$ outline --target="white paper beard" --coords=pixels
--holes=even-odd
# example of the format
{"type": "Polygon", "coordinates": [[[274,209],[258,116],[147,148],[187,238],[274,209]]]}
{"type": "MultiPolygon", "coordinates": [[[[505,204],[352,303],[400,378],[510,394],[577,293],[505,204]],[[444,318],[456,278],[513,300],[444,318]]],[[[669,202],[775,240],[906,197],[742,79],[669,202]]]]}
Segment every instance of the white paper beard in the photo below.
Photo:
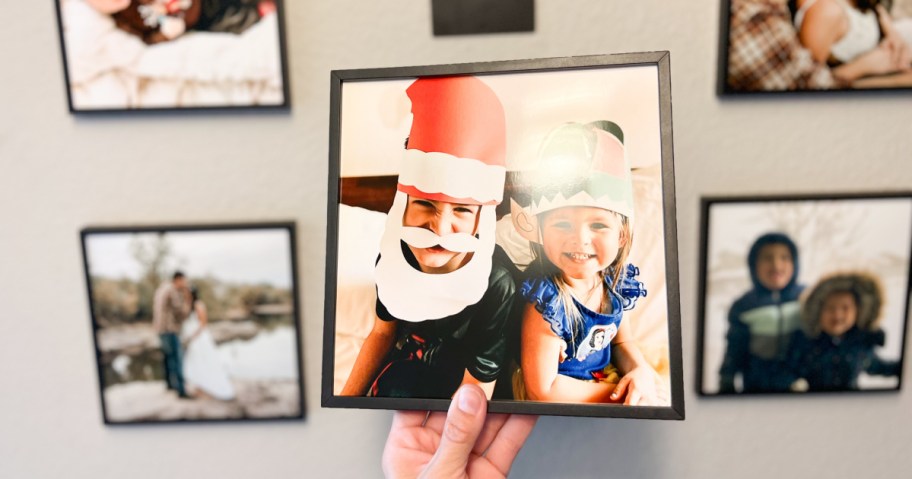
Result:
{"type": "Polygon", "coordinates": [[[429,248],[438,245],[450,251],[459,253],[474,252],[477,248],[480,240],[474,236],[467,233],[454,233],[441,236],[427,229],[418,227],[408,227],[402,226],[400,231],[401,239],[409,245],[418,248],[429,248]]]}
{"type": "Polygon", "coordinates": [[[427,274],[413,267],[405,260],[400,242],[403,218],[408,196],[397,191],[393,205],[389,211],[380,246],[380,258],[375,269],[378,298],[392,316],[405,321],[414,322],[440,319],[453,315],[478,302],[488,289],[488,278],[491,271],[496,219],[494,206],[481,206],[479,214],[477,248],[470,261],[454,272],[442,274],[427,274]]]}

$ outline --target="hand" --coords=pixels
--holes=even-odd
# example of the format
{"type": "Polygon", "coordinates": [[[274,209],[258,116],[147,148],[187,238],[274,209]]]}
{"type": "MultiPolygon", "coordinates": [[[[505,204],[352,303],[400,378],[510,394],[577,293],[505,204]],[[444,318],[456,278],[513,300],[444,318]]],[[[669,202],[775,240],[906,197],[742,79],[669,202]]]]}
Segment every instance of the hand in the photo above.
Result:
{"type": "Polygon", "coordinates": [[[809,389],[809,384],[806,379],[800,378],[793,382],[790,386],[790,391],[795,392],[807,392],[809,389]]]}
{"type": "Polygon", "coordinates": [[[647,366],[640,366],[629,371],[619,382],[611,396],[612,401],[621,398],[625,393],[624,405],[631,405],[646,406],[657,405],[658,401],[656,386],[657,375],[651,367],[647,366]]]}
{"type": "Polygon", "coordinates": [[[892,60],[897,70],[906,71],[912,69],[912,51],[904,39],[897,34],[893,34],[885,36],[887,37],[881,42],[891,53],[892,60]]]}
{"type": "Polygon", "coordinates": [[[387,478],[471,478],[506,477],[514,460],[537,420],[537,416],[509,415],[494,415],[486,417],[486,402],[484,393],[478,386],[469,384],[459,388],[447,413],[437,412],[429,414],[419,411],[397,411],[395,415],[383,454],[382,465],[387,478]]]}
{"type": "Polygon", "coordinates": [[[863,76],[874,75],[882,75],[897,72],[902,68],[898,62],[897,53],[889,40],[883,40],[877,47],[859,56],[853,63],[857,62],[862,66],[863,76]]]}

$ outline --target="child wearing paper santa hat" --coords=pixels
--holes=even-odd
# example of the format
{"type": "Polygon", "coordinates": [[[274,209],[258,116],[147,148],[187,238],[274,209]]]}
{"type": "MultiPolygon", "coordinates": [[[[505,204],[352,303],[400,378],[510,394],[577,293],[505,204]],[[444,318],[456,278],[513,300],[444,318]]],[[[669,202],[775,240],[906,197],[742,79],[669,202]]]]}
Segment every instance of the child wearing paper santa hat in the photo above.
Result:
{"type": "Polygon", "coordinates": [[[393,204],[389,211],[375,271],[377,297],[375,323],[362,348],[341,395],[434,398],[449,398],[462,383],[478,383],[490,398],[505,357],[505,329],[515,289],[510,272],[513,263],[494,241],[496,205],[502,200],[505,171],[505,123],[502,105],[492,90],[480,80],[472,76],[419,78],[406,90],[412,105],[413,120],[393,204]]]}
{"type": "Polygon", "coordinates": [[[554,129],[544,141],[539,154],[537,169],[530,173],[531,202],[524,207],[512,202],[512,217],[517,231],[531,242],[536,261],[529,266],[520,293],[525,302],[522,314],[521,355],[522,387],[519,394],[530,400],[553,402],[623,402],[630,405],[657,405],[656,374],[636,346],[629,321],[623,321],[624,311],[634,308],[637,298],[647,293],[635,278],[639,269],[625,262],[632,245],[633,191],[630,167],[625,152],[623,132],[617,124],[605,120],[587,124],[569,123],[554,129]],[[617,384],[601,380],[611,361],[623,376],[617,384]]]}

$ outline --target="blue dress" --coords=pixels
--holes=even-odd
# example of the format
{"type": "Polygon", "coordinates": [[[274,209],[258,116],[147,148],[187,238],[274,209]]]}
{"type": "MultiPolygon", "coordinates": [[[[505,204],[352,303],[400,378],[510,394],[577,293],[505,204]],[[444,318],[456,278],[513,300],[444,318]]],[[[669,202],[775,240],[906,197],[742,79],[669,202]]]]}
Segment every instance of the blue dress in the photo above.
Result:
{"type": "Polygon", "coordinates": [[[611,356],[610,345],[617,333],[623,318],[623,311],[633,309],[637,298],[647,294],[641,283],[633,278],[640,273],[636,267],[628,265],[627,274],[620,284],[620,295],[611,289],[611,277],[605,276],[605,288],[609,293],[611,304],[610,313],[604,314],[590,310],[574,299],[575,304],[582,316],[581,324],[573,324],[566,316],[557,287],[550,278],[536,277],[525,280],[519,292],[527,302],[531,303],[548,323],[552,331],[568,345],[565,351],[566,359],[559,364],[557,373],[582,380],[593,380],[609,364],[611,356]]]}

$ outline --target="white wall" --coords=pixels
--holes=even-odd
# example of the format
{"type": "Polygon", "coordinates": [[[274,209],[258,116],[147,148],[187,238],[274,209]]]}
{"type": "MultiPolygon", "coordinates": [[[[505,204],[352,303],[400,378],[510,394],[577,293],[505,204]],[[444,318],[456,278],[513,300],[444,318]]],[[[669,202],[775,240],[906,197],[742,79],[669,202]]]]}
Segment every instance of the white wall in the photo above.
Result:
{"type": "Polygon", "coordinates": [[[909,94],[719,100],[715,94],[719,2],[715,0],[670,1],[538,0],[536,33],[436,39],[431,36],[429,2],[413,0],[307,2],[288,0],[287,25],[293,106],[290,114],[218,114],[121,116],[76,118],[67,112],[53,2],[4,2],[8,15],[0,36],[0,392],[0,477],[378,477],[379,458],[392,413],[377,411],[321,410],[319,406],[330,70],[671,49],[687,418],[685,422],[543,418],[514,465],[514,477],[614,477],[631,478],[906,477],[912,465],[912,388],[893,394],[790,398],[698,399],[694,393],[699,197],[710,194],[867,191],[912,187],[912,120],[909,94]],[[84,225],[265,220],[297,220],[308,416],[304,422],[109,428],[102,425],[86,295],[77,231],[84,225]],[[163,140],[167,149],[147,147],[149,137],[163,140]]]}

